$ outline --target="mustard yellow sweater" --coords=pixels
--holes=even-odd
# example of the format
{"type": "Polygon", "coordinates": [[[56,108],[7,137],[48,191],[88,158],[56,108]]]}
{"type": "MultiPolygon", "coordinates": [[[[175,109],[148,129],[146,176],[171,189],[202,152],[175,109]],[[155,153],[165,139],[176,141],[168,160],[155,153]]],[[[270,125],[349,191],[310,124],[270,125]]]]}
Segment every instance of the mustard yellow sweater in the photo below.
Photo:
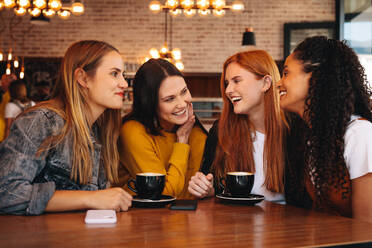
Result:
{"type": "Polygon", "coordinates": [[[127,188],[127,183],[130,178],[135,178],[137,173],[146,172],[152,172],[166,174],[166,180],[163,194],[174,196],[178,198],[191,198],[191,194],[188,193],[188,183],[190,179],[200,168],[206,138],[206,134],[202,131],[200,127],[195,126],[191,132],[189,139],[189,144],[176,143],[176,134],[163,131],[162,134],[165,136],[156,136],[148,134],[142,124],[136,121],[132,120],[126,122],[121,128],[119,149],[121,162],[119,170],[120,186],[127,188]]]}
{"type": "Polygon", "coordinates": [[[5,108],[6,104],[10,101],[10,95],[8,90],[7,92],[3,94],[2,101],[0,103],[0,142],[3,141],[5,133],[6,126],[4,117],[5,113],[5,108]]]}

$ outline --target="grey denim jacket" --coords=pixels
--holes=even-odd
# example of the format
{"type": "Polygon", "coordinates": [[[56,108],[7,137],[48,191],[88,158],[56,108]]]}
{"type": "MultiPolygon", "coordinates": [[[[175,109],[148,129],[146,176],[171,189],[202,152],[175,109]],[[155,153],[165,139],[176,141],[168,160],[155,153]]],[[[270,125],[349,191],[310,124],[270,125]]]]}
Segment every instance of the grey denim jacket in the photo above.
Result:
{"type": "Polygon", "coordinates": [[[64,121],[61,116],[49,109],[37,109],[23,115],[16,119],[11,128],[9,137],[0,144],[0,214],[34,215],[43,214],[48,202],[56,190],[96,190],[106,188],[107,182],[103,166],[101,162],[101,147],[92,135],[92,140],[94,147],[94,152],[92,156],[93,167],[90,183],[83,185],[77,183],[70,179],[72,155],[72,145],[71,138],[67,138],[62,142],[42,155],[38,157],[36,153],[39,147],[48,136],[58,134],[64,125],[64,121]]]}

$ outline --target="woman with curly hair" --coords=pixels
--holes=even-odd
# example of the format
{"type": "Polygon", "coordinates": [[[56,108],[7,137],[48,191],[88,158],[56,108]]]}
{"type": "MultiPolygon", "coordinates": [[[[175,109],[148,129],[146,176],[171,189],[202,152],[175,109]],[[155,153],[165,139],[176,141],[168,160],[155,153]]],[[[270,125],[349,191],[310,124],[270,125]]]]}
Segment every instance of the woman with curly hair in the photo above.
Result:
{"type": "Polygon", "coordinates": [[[199,198],[210,196],[221,193],[222,189],[219,184],[220,179],[226,176],[226,172],[242,171],[255,173],[254,184],[252,190],[252,194],[264,195],[266,200],[273,201],[284,201],[284,155],[282,142],[284,129],[283,115],[279,105],[279,95],[274,84],[280,79],[279,71],[272,57],[265,50],[254,50],[236,53],[225,61],[221,78],[220,90],[224,102],[221,118],[215,122],[208,135],[201,172],[196,173],[189,182],[189,192],[199,198]]]}
{"type": "Polygon", "coordinates": [[[370,195],[372,187],[372,116],[370,103],[371,91],[367,86],[365,73],[354,51],[343,42],[321,36],[308,38],[298,45],[292,54],[286,59],[281,80],[278,84],[280,95],[280,104],[283,109],[298,114],[304,123],[297,122],[289,135],[288,144],[288,166],[286,172],[286,199],[287,203],[309,208],[313,208],[341,215],[372,221],[372,199],[370,195]]]}

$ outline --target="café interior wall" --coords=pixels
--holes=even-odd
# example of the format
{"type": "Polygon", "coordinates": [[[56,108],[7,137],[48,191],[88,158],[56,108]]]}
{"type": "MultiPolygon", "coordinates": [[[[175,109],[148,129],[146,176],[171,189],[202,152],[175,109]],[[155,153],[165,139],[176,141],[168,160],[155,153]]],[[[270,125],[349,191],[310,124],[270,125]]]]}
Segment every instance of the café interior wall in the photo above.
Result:
{"type": "MultiPolygon", "coordinates": [[[[173,46],[181,49],[186,72],[220,72],[222,64],[227,57],[238,51],[247,49],[241,45],[242,35],[246,27],[252,26],[255,32],[257,47],[266,50],[277,60],[283,60],[283,25],[287,22],[302,22],[331,21],[335,20],[335,0],[244,0],[245,11],[241,13],[227,13],[224,17],[218,18],[213,16],[203,17],[195,16],[191,18],[180,16],[173,19],[173,46]]],[[[16,55],[28,57],[61,57],[70,43],[84,39],[94,39],[107,41],[119,49],[126,63],[140,63],[147,56],[150,48],[160,48],[164,41],[164,13],[152,14],[148,8],[149,0],[90,0],[84,2],[86,8],[83,16],[73,16],[68,20],[64,20],[54,17],[49,24],[41,26],[29,24],[29,15],[20,18],[21,22],[12,28],[16,43],[16,55]]],[[[3,51],[8,49],[11,41],[8,26],[1,35],[0,44],[3,51]]],[[[3,24],[8,25],[13,14],[10,10],[2,10],[1,14],[4,20],[3,24]]]]}

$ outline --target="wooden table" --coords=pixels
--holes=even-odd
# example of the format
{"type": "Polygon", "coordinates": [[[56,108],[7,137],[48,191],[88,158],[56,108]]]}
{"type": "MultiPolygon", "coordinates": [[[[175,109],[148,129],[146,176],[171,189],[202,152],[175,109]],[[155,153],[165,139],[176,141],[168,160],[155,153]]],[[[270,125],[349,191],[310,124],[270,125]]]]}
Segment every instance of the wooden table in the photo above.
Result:
{"type": "Polygon", "coordinates": [[[46,214],[39,216],[0,216],[0,247],[141,247],[247,247],[306,247],[362,243],[371,242],[368,246],[372,247],[372,224],[355,220],[297,208],[268,202],[262,202],[255,206],[228,205],[222,204],[216,199],[200,200],[196,211],[177,211],[166,208],[150,209],[131,208],[128,212],[117,213],[118,220],[117,224],[89,225],[84,223],[85,212],[46,214]]]}

